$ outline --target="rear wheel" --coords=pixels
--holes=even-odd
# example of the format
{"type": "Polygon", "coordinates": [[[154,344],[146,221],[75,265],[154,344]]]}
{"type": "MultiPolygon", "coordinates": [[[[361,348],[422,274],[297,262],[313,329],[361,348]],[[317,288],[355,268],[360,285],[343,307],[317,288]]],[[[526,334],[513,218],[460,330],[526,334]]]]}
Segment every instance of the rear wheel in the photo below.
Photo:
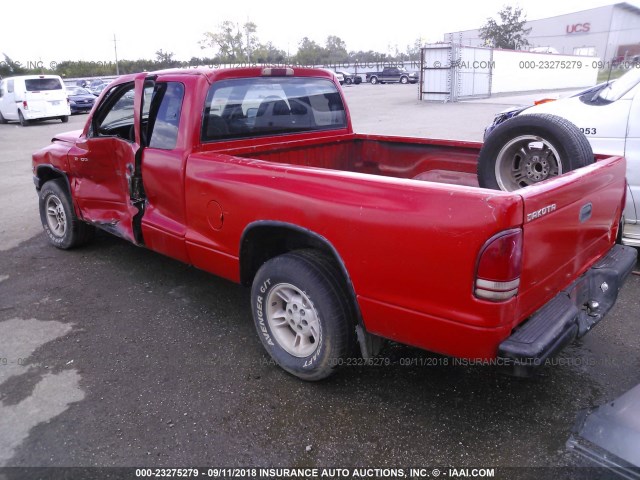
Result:
{"type": "Polygon", "coordinates": [[[478,182],[481,187],[509,191],[516,190],[548,179],[594,162],[593,152],[587,139],[575,125],[563,118],[546,114],[525,114],[508,120],[494,129],[487,138],[478,156],[478,182]]]}
{"type": "Polygon", "coordinates": [[[60,118],[60,119],[62,123],[68,123],[69,119],[69,116],[63,116],[61,117],[60,118]]]}
{"type": "Polygon", "coordinates": [[[1,111],[0,114],[0,124],[6,124],[7,122],[5,118],[3,117],[1,111]]]}
{"type": "Polygon", "coordinates": [[[251,294],[254,322],[263,345],[271,357],[286,371],[304,380],[313,381],[320,380],[332,374],[356,342],[352,311],[345,292],[344,281],[334,262],[319,252],[312,250],[300,250],[281,255],[266,262],[259,270],[254,280],[251,294]]]}
{"type": "Polygon", "coordinates": [[[400,83],[403,84],[407,84],[409,80],[408,81],[408,77],[404,76],[402,76],[400,80],[400,83]]]}
{"type": "Polygon", "coordinates": [[[20,110],[19,113],[19,121],[20,125],[24,127],[29,125],[29,121],[25,119],[22,112],[20,110]]]}
{"type": "Polygon", "coordinates": [[[50,242],[56,247],[62,249],[69,249],[86,243],[91,239],[95,231],[94,227],[80,220],[76,217],[70,197],[60,179],[46,182],[39,192],[39,205],[41,222],[50,242]]]}
{"type": "Polygon", "coordinates": [[[349,77],[346,78],[344,83],[347,85],[351,85],[353,82],[351,78],[349,77]]]}

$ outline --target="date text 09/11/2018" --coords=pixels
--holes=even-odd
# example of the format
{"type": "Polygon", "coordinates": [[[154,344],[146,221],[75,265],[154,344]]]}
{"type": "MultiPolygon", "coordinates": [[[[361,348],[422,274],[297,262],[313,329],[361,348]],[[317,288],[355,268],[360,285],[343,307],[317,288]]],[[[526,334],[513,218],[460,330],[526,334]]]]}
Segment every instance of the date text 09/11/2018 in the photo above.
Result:
{"type": "Polygon", "coordinates": [[[437,478],[441,476],[454,477],[492,478],[496,476],[495,468],[448,468],[444,469],[434,468],[379,468],[375,467],[341,468],[252,468],[208,468],[204,469],[190,468],[143,468],[135,469],[136,478],[153,477],[199,477],[223,479],[247,479],[251,478],[274,479],[320,478],[341,479],[366,478],[437,478]]]}

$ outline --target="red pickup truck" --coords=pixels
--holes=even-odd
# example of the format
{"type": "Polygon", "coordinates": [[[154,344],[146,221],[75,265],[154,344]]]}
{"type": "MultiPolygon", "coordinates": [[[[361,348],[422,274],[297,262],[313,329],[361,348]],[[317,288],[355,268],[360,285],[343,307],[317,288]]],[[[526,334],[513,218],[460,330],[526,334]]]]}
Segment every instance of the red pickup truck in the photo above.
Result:
{"type": "Polygon", "coordinates": [[[625,158],[608,158],[541,183],[508,193],[476,187],[476,159],[481,145],[474,143],[354,134],[338,81],[328,71],[298,68],[247,68],[222,70],[180,70],[122,76],[103,91],[83,130],[55,136],[51,145],[33,154],[34,181],[39,194],[41,221],[52,245],[66,250],[88,241],[96,227],[204,270],[251,287],[251,306],[258,335],[269,354],[285,370],[305,380],[323,379],[358,350],[369,359],[384,338],[452,356],[507,365],[515,374],[528,374],[560,348],[590,330],[613,305],[622,282],[636,263],[636,250],[615,244],[625,193],[625,158]]]}

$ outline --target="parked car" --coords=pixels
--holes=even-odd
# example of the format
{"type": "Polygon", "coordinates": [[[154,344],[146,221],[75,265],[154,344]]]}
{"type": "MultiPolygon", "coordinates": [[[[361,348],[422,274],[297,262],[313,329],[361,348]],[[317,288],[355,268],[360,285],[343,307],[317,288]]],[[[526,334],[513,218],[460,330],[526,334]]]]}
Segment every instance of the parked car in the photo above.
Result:
{"type": "Polygon", "coordinates": [[[410,83],[414,84],[418,82],[419,77],[417,72],[409,72],[406,68],[398,67],[386,67],[380,72],[367,72],[365,79],[372,84],[385,83],[400,83],[405,84],[410,83]]]}
{"type": "Polygon", "coordinates": [[[95,97],[99,96],[102,92],[108,85],[108,83],[103,83],[96,85],[88,89],[95,97]]]}
{"type": "Polygon", "coordinates": [[[335,74],[320,69],[258,67],[237,69],[165,71],[122,76],[111,84],[109,94],[91,111],[83,130],[55,135],[51,145],[33,154],[34,181],[39,197],[41,223],[51,245],[65,250],[89,242],[95,227],[251,288],[250,302],[257,334],[269,356],[286,371],[304,380],[321,380],[352,358],[358,346],[364,360],[374,356],[385,338],[455,357],[497,363],[521,375],[529,374],[564,346],[589,332],[614,305],[619,290],[636,263],[636,249],[614,244],[625,190],[625,158],[613,157],[551,180],[544,189],[522,189],[515,192],[493,192],[465,185],[482,144],[355,133],[335,74]]]}
{"type": "MultiPolygon", "coordinates": [[[[512,108],[499,113],[485,131],[485,142],[492,136],[494,131],[502,124],[508,124],[513,118],[522,117],[522,130],[529,129],[525,115],[551,114],[565,119],[576,125],[588,140],[596,154],[625,156],[627,160],[627,179],[629,187],[623,217],[624,224],[621,233],[621,240],[623,244],[640,247],[640,69],[632,69],[618,79],[597,85],[556,101],[548,101],[532,106],[512,108]]],[[[569,164],[569,158],[559,158],[554,153],[548,157],[553,165],[548,169],[542,164],[529,162],[526,157],[516,152],[510,159],[504,159],[506,167],[504,171],[505,175],[497,180],[504,186],[511,184],[513,190],[517,185],[511,180],[517,180],[521,186],[543,180],[553,175],[566,171],[569,164]]],[[[540,156],[530,155],[531,160],[540,156]]]]}
{"type": "Polygon", "coordinates": [[[23,127],[36,120],[58,119],[66,123],[71,112],[67,100],[67,95],[61,77],[54,75],[29,75],[5,78],[0,83],[0,124],[9,121],[18,121],[23,127]]]}
{"type": "Polygon", "coordinates": [[[349,73],[345,71],[338,71],[336,72],[342,75],[344,79],[344,83],[347,85],[356,84],[356,85],[362,83],[362,79],[360,75],[349,73]]]}
{"type": "Polygon", "coordinates": [[[96,96],[86,89],[79,87],[67,87],[67,91],[70,109],[72,114],[81,112],[88,113],[92,109],[95,102],[96,96]]]}

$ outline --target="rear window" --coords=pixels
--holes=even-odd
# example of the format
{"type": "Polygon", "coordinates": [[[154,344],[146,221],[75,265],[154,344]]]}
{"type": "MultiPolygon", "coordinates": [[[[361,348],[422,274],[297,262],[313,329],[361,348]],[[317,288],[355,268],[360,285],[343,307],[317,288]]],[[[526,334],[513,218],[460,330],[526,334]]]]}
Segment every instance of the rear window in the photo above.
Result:
{"type": "Polygon", "coordinates": [[[26,90],[30,92],[42,91],[57,90],[62,90],[62,84],[60,80],[56,78],[38,78],[36,79],[26,79],[25,84],[26,90]]]}
{"type": "Polygon", "coordinates": [[[213,84],[208,93],[203,118],[201,137],[203,142],[230,139],[295,133],[320,130],[346,128],[346,116],[342,100],[334,83],[328,79],[314,78],[252,78],[224,80],[213,84]]]}

